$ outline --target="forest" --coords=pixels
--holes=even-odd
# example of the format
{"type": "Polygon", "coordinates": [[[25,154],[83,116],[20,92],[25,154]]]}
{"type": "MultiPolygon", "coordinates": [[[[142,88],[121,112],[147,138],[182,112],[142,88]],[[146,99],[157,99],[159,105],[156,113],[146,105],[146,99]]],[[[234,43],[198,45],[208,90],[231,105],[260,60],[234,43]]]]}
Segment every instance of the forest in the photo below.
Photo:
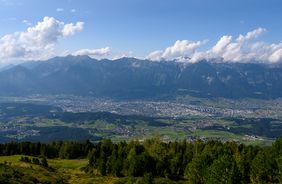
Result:
{"type": "MultiPolygon", "coordinates": [[[[35,159],[31,160],[25,157],[20,158],[26,162],[35,162],[42,166],[41,162],[50,159],[58,158],[63,159],[70,159],[87,158],[89,163],[82,168],[85,173],[95,176],[121,178],[115,182],[117,183],[166,183],[164,182],[156,182],[155,178],[164,178],[168,181],[179,183],[265,183],[282,183],[282,138],[278,138],[270,147],[263,147],[240,144],[232,142],[209,141],[205,142],[200,140],[193,142],[182,141],[168,142],[163,142],[158,138],[154,138],[143,141],[117,142],[113,142],[109,139],[102,140],[98,143],[94,144],[89,141],[77,142],[63,141],[58,141],[50,143],[14,142],[0,144],[0,156],[17,155],[24,155],[43,158],[39,161],[35,159]]],[[[5,177],[0,170],[0,180],[4,181],[5,177]]],[[[56,173],[56,170],[51,171],[56,173]]]]}

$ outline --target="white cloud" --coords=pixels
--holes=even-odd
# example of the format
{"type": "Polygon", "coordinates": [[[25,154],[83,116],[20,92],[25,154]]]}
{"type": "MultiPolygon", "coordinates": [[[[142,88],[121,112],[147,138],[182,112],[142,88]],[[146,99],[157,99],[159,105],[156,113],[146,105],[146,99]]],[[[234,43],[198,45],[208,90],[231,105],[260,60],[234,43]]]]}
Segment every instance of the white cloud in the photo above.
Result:
{"type": "Polygon", "coordinates": [[[214,53],[218,53],[222,52],[223,48],[224,50],[229,43],[230,45],[230,43],[232,40],[232,36],[224,36],[220,38],[220,39],[212,49],[213,54],[214,53]]]}
{"type": "Polygon", "coordinates": [[[177,40],[174,45],[167,48],[163,51],[161,50],[155,51],[151,53],[147,56],[147,59],[154,60],[162,60],[160,59],[168,60],[172,60],[174,59],[182,56],[185,57],[192,55],[195,51],[198,48],[208,42],[206,40],[202,41],[192,42],[194,41],[184,40],[177,40]]]}
{"type": "Polygon", "coordinates": [[[234,41],[231,36],[224,36],[220,38],[220,39],[214,47],[206,52],[206,59],[213,58],[221,58],[225,61],[232,62],[248,62],[252,61],[261,62],[278,62],[280,57],[276,55],[272,57],[270,56],[280,48],[279,44],[272,44],[270,45],[260,41],[254,41],[267,30],[263,28],[259,28],[251,31],[244,35],[240,34],[234,41]]]}
{"type": "Polygon", "coordinates": [[[110,54],[110,47],[104,47],[106,48],[92,49],[83,49],[77,50],[77,51],[72,54],[74,55],[82,55],[97,56],[106,56],[110,54]]]}
{"type": "Polygon", "coordinates": [[[77,32],[82,31],[84,26],[84,22],[78,22],[75,24],[71,23],[69,24],[65,24],[62,31],[63,35],[63,36],[68,37],[66,36],[70,36],[76,33],[77,32]]]}
{"type": "Polygon", "coordinates": [[[23,59],[27,60],[34,59],[45,59],[54,56],[55,52],[54,52],[56,44],[61,38],[65,38],[74,34],[82,30],[83,28],[83,22],[72,23],[66,24],[63,22],[59,21],[52,17],[45,17],[42,21],[37,23],[34,27],[28,27],[26,31],[20,32],[14,32],[16,33],[6,35],[0,38],[0,59],[23,59]]]}
{"type": "Polygon", "coordinates": [[[158,50],[150,53],[146,58],[153,61],[168,60],[176,60],[180,62],[194,62],[205,59],[209,60],[212,59],[217,59],[218,61],[229,62],[281,62],[282,60],[282,42],[278,43],[267,44],[267,43],[257,40],[262,34],[266,32],[266,29],[262,28],[258,28],[254,30],[249,32],[244,35],[240,34],[235,40],[232,35],[225,35],[221,37],[215,45],[205,51],[198,51],[196,50],[208,41],[196,41],[180,40],[176,41],[174,45],[167,48],[163,50],[158,50]]]}
{"type": "Polygon", "coordinates": [[[149,54],[146,58],[147,59],[154,61],[160,61],[164,58],[162,58],[163,51],[159,50],[155,51],[154,51],[149,54]]]}
{"type": "Polygon", "coordinates": [[[245,36],[243,35],[239,35],[239,37],[237,39],[238,42],[242,42],[253,39],[258,37],[262,34],[266,32],[266,29],[264,28],[259,28],[254,30],[250,32],[248,32],[245,36]]]}
{"type": "Polygon", "coordinates": [[[77,10],[75,9],[71,9],[70,12],[73,13],[77,12],[77,10]]]}
{"type": "Polygon", "coordinates": [[[65,10],[62,8],[57,8],[56,11],[59,12],[63,12],[65,10]]]}
{"type": "Polygon", "coordinates": [[[181,56],[188,56],[194,53],[196,48],[200,47],[201,46],[207,42],[208,41],[199,41],[195,42],[187,40],[177,40],[173,46],[166,48],[162,55],[162,57],[167,59],[172,58],[178,57],[181,56]]]}
{"type": "Polygon", "coordinates": [[[273,62],[281,61],[282,59],[282,48],[281,48],[277,50],[272,53],[269,58],[270,61],[273,62]]]}

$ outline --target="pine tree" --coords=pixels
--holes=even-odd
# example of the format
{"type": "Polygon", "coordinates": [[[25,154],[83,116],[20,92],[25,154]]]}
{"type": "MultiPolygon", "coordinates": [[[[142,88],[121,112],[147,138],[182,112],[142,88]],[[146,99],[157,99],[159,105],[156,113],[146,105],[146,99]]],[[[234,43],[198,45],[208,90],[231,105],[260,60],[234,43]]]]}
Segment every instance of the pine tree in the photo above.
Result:
{"type": "Polygon", "coordinates": [[[41,160],[41,165],[46,168],[48,168],[48,162],[46,158],[44,156],[41,160]]]}

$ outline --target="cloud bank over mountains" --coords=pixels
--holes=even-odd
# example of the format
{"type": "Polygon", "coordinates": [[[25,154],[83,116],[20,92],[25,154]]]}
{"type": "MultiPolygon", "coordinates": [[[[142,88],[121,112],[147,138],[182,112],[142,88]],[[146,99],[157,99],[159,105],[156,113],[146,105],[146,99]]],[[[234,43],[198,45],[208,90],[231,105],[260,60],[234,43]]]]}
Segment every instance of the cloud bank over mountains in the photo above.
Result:
{"type": "Polygon", "coordinates": [[[83,49],[77,50],[77,51],[72,54],[76,56],[78,55],[82,55],[97,56],[106,56],[110,54],[110,47],[103,47],[105,48],[93,49],[83,49]]]}
{"type": "Polygon", "coordinates": [[[205,44],[206,42],[207,44],[207,40],[194,42],[193,41],[185,40],[177,40],[174,45],[169,47],[162,51],[163,50],[160,50],[154,51],[147,56],[147,59],[154,60],[152,61],[168,60],[172,60],[176,59],[180,57],[188,57],[193,55],[196,53],[196,49],[205,44]]]}
{"type": "Polygon", "coordinates": [[[258,62],[273,63],[277,62],[282,61],[282,42],[269,44],[259,40],[258,39],[262,34],[266,32],[266,28],[258,28],[243,35],[241,34],[236,38],[230,35],[225,35],[220,38],[216,44],[209,49],[205,51],[198,51],[196,50],[208,42],[205,40],[201,41],[177,40],[174,45],[167,48],[163,50],[157,50],[150,53],[146,58],[153,61],[170,60],[176,60],[180,62],[196,62],[200,60],[207,59],[207,60],[214,59],[219,59],[225,62],[258,62]]]}
{"type": "MultiPolygon", "coordinates": [[[[274,63],[282,61],[282,42],[276,43],[265,43],[258,38],[267,31],[265,28],[258,28],[243,35],[241,34],[236,37],[229,35],[224,35],[210,48],[203,50],[202,47],[208,43],[208,40],[193,41],[189,40],[177,40],[173,45],[163,49],[154,51],[150,53],[144,58],[153,61],[169,61],[174,60],[180,62],[196,62],[204,59],[209,60],[214,59],[225,62],[255,62],[274,63]]],[[[56,47],[60,40],[68,38],[84,30],[84,22],[66,23],[58,20],[53,17],[45,16],[43,20],[34,25],[26,20],[22,21],[29,27],[24,31],[5,35],[0,38],[0,62],[12,60],[44,60],[63,53],[56,53],[56,47]]],[[[69,52],[66,54],[79,55],[89,55],[95,57],[101,57],[116,58],[110,47],[105,47],[103,48],[80,48],[76,51],[69,52]]],[[[131,57],[135,55],[130,52],[131,57]]]]}

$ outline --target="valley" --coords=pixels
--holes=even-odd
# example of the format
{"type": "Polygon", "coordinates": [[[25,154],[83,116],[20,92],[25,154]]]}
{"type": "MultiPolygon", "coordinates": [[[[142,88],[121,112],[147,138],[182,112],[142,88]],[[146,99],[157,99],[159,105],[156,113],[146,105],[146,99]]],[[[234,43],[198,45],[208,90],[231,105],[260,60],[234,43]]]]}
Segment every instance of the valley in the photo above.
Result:
{"type": "Polygon", "coordinates": [[[159,136],[165,142],[184,139],[189,141],[193,141],[199,139],[208,140],[235,141],[239,143],[262,145],[270,145],[275,138],[279,137],[282,133],[282,119],[281,115],[282,108],[280,99],[272,100],[247,99],[235,100],[221,98],[213,99],[200,98],[189,96],[180,96],[174,100],[167,101],[137,100],[120,101],[109,99],[99,99],[91,97],[70,96],[66,95],[47,96],[33,95],[34,96],[16,97],[0,97],[0,129],[1,133],[0,142],[19,141],[37,141],[48,142],[56,140],[89,140],[96,142],[104,138],[109,138],[116,142],[124,140],[128,141],[135,139],[142,141],[143,139],[159,136]]]}

